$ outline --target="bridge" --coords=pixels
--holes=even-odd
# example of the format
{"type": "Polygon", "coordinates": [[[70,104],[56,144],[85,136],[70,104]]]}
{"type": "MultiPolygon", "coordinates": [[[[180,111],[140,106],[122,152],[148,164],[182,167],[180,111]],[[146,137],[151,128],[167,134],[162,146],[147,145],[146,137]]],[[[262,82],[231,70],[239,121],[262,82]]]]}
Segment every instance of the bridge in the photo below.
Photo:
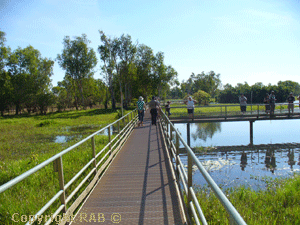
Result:
{"type": "Polygon", "coordinates": [[[163,111],[157,126],[150,125],[150,114],[146,113],[144,126],[136,128],[137,118],[136,111],[132,111],[120,119],[96,132],[70,147],[8,182],[0,186],[0,195],[4,194],[15,185],[23,182],[31,176],[38,176],[38,171],[53,163],[53,169],[58,178],[59,188],[54,196],[36,212],[32,212],[31,216],[22,216],[21,212],[11,215],[14,222],[23,222],[27,224],[37,223],[52,224],[94,224],[98,223],[109,224],[207,224],[206,218],[193,188],[193,164],[197,166],[228,214],[228,220],[230,224],[246,224],[241,216],[206,171],[189,146],[183,139],[163,111]],[[89,141],[91,157],[89,162],[74,176],[68,180],[64,177],[65,173],[63,163],[69,163],[67,157],[63,157],[89,141]],[[95,143],[96,135],[108,129],[108,142],[100,151],[95,143]],[[179,157],[179,143],[183,145],[188,155],[188,165],[183,165],[179,157]],[[111,131],[112,126],[117,127],[117,133],[112,136],[111,131]],[[45,215],[50,212],[51,216],[45,215]]]}

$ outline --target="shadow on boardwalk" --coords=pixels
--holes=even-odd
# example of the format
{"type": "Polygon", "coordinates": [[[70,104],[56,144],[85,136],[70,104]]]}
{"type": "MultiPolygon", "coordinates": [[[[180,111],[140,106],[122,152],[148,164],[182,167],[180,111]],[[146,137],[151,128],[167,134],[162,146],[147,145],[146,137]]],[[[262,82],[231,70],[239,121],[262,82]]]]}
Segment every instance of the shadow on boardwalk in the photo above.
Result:
{"type": "Polygon", "coordinates": [[[150,125],[150,116],[147,112],[143,127],[135,128],[127,141],[113,161],[83,205],[77,213],[73,224],[103,224],[165,224],[184,224],[180,205],[168,155],[164,147],[160,131],[158,127],[150,125]]]}

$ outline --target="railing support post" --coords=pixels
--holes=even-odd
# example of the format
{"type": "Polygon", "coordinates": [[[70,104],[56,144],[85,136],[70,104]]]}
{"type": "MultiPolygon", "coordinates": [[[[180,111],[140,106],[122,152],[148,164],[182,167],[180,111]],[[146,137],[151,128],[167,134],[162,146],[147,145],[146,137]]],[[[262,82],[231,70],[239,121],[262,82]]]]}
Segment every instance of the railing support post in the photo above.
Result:
{"type": "Polygon", "coordinates": [[[63,169],[62,156],[61,156],[57,159],[55,160],[57,160],[56,164],[57,162],[58,174],[60,190],[63,190],[63,192],[61,196],[60,197],[61,204],[65,205],[64,206],[63,211],[63,213],[66,213],[67,209],[66,202],[65,190],[64,185],[64,180],[63,169]]]}
{"type": "Polygon", "coordinates": [[[94,135],[91,139],[92,149],[92,155],[94,159],[94,164],[93,162],[95,170],[95,176],[97,173],[97,168],[96,157],[95,146],[95,142],[94,135]]]}
{"type": "Polygon", "coordinates": [[[187,123],[187,143],[189,147],[191,147],[190,144],[190,123],[187,123]]]}
{"type": "Polygon", "coordinates": [[[190,206],[190,202],[192,201],[192,195],[190,189],[192,186],[192,157],[190,153],[188,153],[188,187],[187,200],[188,212],[189,218],[192,218],[192,210],[190,206]]]}
{"type": "Polygon", "coordinates": [[[110,144],[111,140],[111,128],[109,125],[108,130],[108,132],[109,144],[110,142],[109,147],[109,151],[111,155],[111,142],[110,144]]]}
{"type": "Polygon", "coordinates": [[[225,106],[225,119],[227,119],[227,106],[225,106]]]}
{"type": "Polygon", "coordinates": [[[179,158],[178,160],[179,154],[179,138],[177,132],[176,135],[176,160],[175,158],[176,162],[176,171],[175,169],[176,177],[177,181],[179,181],[179,167],[178,169],[179,165],[179,158]]]}
{"type": "Polygon", "coordinates": [[[250,123],[250,144],[252,147],[253,143],[253,122],[255,121],[249,121],[250,123]]]}

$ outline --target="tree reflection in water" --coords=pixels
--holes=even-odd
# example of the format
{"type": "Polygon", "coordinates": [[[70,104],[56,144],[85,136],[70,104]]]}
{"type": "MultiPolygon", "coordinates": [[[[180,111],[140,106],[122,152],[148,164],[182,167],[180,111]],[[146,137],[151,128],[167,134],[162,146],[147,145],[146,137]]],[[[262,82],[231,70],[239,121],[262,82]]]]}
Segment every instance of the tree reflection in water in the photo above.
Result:
{"type": "Polygon", "coordinates": [[[197,131],[191,134],[191,135],[195,142],[198,139],[200,139],[204,141],[206,141],[209,136],[210,140],[216,132],[221,132],[221,123],[217,123],[218,122],[214,123],[197,123],[195,124],[197,128],[196,130],[197,131]]]}

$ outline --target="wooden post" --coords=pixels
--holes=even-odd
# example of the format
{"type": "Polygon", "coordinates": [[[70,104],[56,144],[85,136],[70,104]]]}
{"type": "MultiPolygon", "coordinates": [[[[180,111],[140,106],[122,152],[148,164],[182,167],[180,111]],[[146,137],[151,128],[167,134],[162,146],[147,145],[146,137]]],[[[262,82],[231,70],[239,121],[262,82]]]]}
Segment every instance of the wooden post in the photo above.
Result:
{"type": "Polygon", "coordinates": [[[120,119],[118,122],[118,135],[120,132],[120,119]]]}
{"type": "Polygon", "coordinates": [[[227,119],[227,105],[225,105],[225,119],[227,119]]]}
{"type": "Polygon", "coordinates": [[[253,122],[255,121],[249,121],[250,123],[250,144],[252,147],[253,143],[253,122]]]}
{"type": "Polygon", "coordinates": [[[190,123],[187,123],[187,143],[190,148],[190,123]]]}

